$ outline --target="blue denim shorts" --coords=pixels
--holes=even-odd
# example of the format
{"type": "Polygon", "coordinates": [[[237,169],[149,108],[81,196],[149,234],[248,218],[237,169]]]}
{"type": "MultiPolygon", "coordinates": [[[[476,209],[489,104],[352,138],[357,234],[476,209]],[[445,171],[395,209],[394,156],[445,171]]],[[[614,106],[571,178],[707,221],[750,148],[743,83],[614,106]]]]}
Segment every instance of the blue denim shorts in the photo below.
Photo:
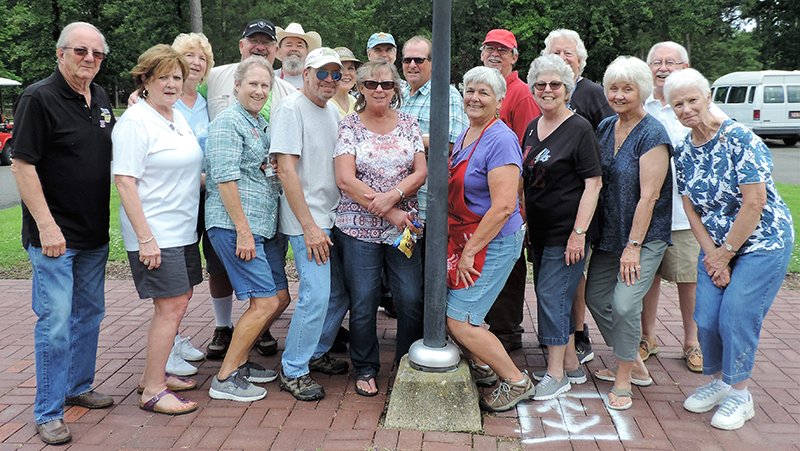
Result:
{"type": "Polygon", "coordinates": [[[225,268],[238,300],[248,300],[252,298],[259,298],[276,296],[278,291],[289,288],[285,272],[285,258],[287,247],[287,239],[283,234],[277,234],[272,240],[256,234],[253,235],[256,248],[256,257],[249,261],[244,261],[236,255],[236,232],[228,229],[213,227],[206,232],[225,268]]]}
{"type": "MultiPolygon", "coordinates": [[[[573,299],[576,292],[580,278],[583,274],[585,258],[574,264],[568,266],[564,260],[566,246],[546,246],[542,248],[534,248],[531,253],[533,266],[535,291],[537,300],[538,340],[541,344],[556,346],[567,345],[570,336],[575,330],[575,324],[572,314],[573,299]]],[[[587,244],[585,254],[590,249],[587,244]]]]}
{"type": "Polygon", "coordinates": [[[485,317],[502,289],[520,254],[525,232],[524,225],[519,231],[502,238],[496,238],[488,244],[485,261],[480,277],[475,281],[475,285],[469,288],[455,289],[448,289],[447,300],[447,317],[463,322],[478,326],[482,325],[485,317]]]}

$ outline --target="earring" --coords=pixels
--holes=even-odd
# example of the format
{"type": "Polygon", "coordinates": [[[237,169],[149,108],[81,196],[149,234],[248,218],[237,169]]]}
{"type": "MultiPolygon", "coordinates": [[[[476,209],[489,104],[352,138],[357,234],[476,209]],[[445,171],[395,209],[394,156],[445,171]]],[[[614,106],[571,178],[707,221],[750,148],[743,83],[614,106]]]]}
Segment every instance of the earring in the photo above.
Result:
{"type": "Polygon", "coordinates": [[[148,97],[149,93],[149,91],[145,88],[144,89],[143,87],[141,96],[144,100],[145,99],[148,97]]]}

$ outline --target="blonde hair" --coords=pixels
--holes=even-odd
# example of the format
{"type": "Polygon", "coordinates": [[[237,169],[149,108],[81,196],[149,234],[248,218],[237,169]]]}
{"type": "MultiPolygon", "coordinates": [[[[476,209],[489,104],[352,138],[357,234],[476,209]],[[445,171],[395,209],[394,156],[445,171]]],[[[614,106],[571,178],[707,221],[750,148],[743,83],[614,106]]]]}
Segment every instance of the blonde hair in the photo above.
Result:
{"type": "Polygon", "coordinates": [[[207,64],[205,72],[202,76],[200,82],[202,83],[207,77],[215,63],[212,48],[208,39],[204,34],[191,32],[193,33],[182,33],[176,36],[172,44],[172,48],[176,50],[181,55],[192,49],[199,48],[205,56],[207,64]]]}

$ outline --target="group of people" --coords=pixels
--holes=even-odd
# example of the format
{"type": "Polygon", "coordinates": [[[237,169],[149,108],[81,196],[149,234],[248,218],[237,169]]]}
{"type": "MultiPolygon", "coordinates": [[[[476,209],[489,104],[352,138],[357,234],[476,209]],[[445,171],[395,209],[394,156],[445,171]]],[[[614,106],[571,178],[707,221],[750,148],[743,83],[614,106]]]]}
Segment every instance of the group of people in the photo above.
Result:
{"type": "MultiPolygon", "coordinates": [[[[178,331],[194,288],[203,278],[199,242],[206,260],[216,328],[205,354],[223,361],[208,390],[211,398],[250,402],[267,396],[261,384],[276,380],[298,400],[314,401],[326,394],[310,373],[344,374],[352,367],[358,395],[376,396],[380,366],[376,320],[382,290],[389,290],[397,313],[396,363],[422,334],[423,312],[424,221],[430,208],[426,196],[432,42],[421,35],[408,39],[402,48],[402,80],[394,63],[399,49],[391,33],[374,33],[367,42],[368,63],[358,60],[350,49],[323,47],[320,35],[294,23],[283,29],[264,19],[246,25],[239,42],[242,62],[216,67],[211,46],[203,34],[190,33],[144,51],[131,71],[137,89],[126,112],[117,121],[104,90],[92,82],[109,50],[102,33],[89,23],[75,22],[64,28],[56,46],[57,71],[24,90],[16,114],[14,171],[23,203],[23,242],[33,266],[37,390],[34,411],[37,430],[45,443],[62,443],[72,438],[63,418],[64,405],[107,408],[114,399],[92,390],[109,236],[109,166],[120,196],[122,233],[136,291],[154,305],[139,388],[141,409],[171,415],[193,412],[198,404],[176,393],[196,388],[191,361],[204,356],[178,331]],[[299,277],[298,296],[277,372],[249,360],[251,349],[272,356],[279,348],[269,329],[291,302],[284,265],[290,243],[299,277]],[[349,311],[350,363],[328,354],[349,311]],[[233,294],[248,306],[233,327],[233,294]],[[397,248],[413,234],[417,245],[397,248]]],[[[447,283],[447,331],[464,353],[477,386],[494,387],[479,402],[486,411],[504,411],[527,399],[550,400],[588,380],[582,365],[593,357],[584,314],[588,306],[618,365],[595,373],[596,378],[613,382],[606,405],[619,411],[632,407],[631,385],[652,385],[644,360],[658,352],[654,326],[661,277],[678,282],[688,367],[713,377],[685,401],[685,409],[702,413],[719,406],[711,425],[735,430],[755,414],[747,388],[763,319],[780,286],[793,245],[792,218],[772,183],[770,153],[758,137],[721,114],[710,101],[709,83],[689,66],[687,50],[672,41],[654,44],[646,61],[620,56],[606,68],[602,87],[581,76],[588,56],[580,36],[572,30],[554,30],[523,81],[513,69],[519,54],[516,38],[509,30],[489,30],[481,47],[481,65],[463,75],[463,93],[450,86],[447,283]],[[517,368],[507,352],[520,348],[527,259],[533,263],[539,343],[547,349],[547,367],[531,372],[517,368]]]]}

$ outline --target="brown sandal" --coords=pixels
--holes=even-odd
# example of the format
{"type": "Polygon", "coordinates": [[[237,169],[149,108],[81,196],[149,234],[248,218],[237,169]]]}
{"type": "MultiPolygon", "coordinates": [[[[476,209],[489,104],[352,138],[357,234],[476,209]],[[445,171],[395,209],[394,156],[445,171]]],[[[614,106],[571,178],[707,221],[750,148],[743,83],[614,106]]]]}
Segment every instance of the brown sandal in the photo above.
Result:
{"type": "Polygon", "coordinates": [[[196,411],[198,407],[196,402],[188,400],[168,389],[166,389],[146,402],[139,402],[140,409],[151,412],[174,416],[186,414],[196,411]],[[190,405],[190,408],[173,410],[169,410],[158,407],[158,402],[163,398],[170,395],[173,396],[182,403],[183,406],[190,405]]]}

